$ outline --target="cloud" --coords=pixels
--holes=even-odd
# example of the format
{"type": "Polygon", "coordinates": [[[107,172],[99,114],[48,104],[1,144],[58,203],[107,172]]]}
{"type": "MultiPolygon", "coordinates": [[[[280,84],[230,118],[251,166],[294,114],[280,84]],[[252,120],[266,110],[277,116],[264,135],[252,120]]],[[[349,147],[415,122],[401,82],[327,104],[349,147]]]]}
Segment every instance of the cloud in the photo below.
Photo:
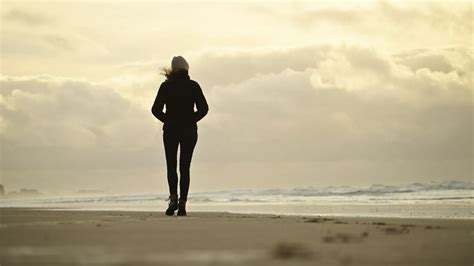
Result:
{"type": "Polygon", "coordinates": [[[264,5],[260,4],[248,9],[256,14],[264,16],[275,23],[290,26],[304,34],[325,42],[333,40],[355,43],[362,42],[379,46],[409,47],[426,46],[430,47],[434,44],[441,44],[453,45],[457,44],[470,45],[471,41],[473,19],[471,5],[467,2],[459,1],[450,3],[438,1],[418,3],[414,2],[409,3],[405,2],[376,1],[372,2],[336,3],[327,2],[321,3],[313,3],[309,2],[288,4],[283,8],[270,5],[264,5]]]}
{"type": "MultiPolygon", "coordinates": [[[[472,177],[473,147],[472,138],[473,108],[470,64],[472,60],[472,51],[460,49],[440,49],[410,50],[395,54],[384,54],[375,49],[358,46],[315,46],[303,48],[259,53],[208,54],[192,58],[192,66],[210,104],[210,113],[199,125],[199,142],[192,165],[204,180],[195,181],[203,187],[213,184],[232,168],[240,168],[229,174],[229,186],[238,184],[251,177],[264,182],[270,177],[285,183],[285,175],[298,172],[300,182],[312,183],[314,178],[324,173],[335,176],[350,176],[363,180],[366,174],[371,182],[392,180],[397,177],[421,181],[436,178],[468,179],[472,177]]],[[[157,173],[164,174],[164,161],[160,138],[161,126],[149,112],[159,84],[152,74],[153,63],[145,62],[123,65],[119,77],[128,72],[129,78],[95,82],[46,75],[17,77],[5,76],[1,78],[2,95],[0,103],[1,115],[2,168],[9,182],[46,184],[46,180],[67,181],[71,187],[90,183],[106,188],[115,181],[125,189],[132,176],[139,184],[150,184],[157,173]],[[28,177],[33,170],[37,172],[35,181],[28,177]]]]}
{"type": "Polygon", "coordinates": [[[22,61],[22,67],[32,62],[38,63],[36,67],[52,66],[51,61],[59,59],[50,55],[57,55],[73,57],[86,58],[98,58],[108,55],[108,51],[104,45],[100,44],[83,32],[77,30],[73,30],[58,17],[53,18],[49,15],[45,15],[51,10],[41,11],[41,8],[25,7],[19,8],[10,8],[7,12],[3,13],[1,19],[5,26],[0,28],[2,37],[1,46],[3,61],[12,68],[16,65],[18,61],[22,61]]]}
{"type": "Polygon", "coordinates": [[[43,40],[55,47],[69,51],[76,50],[68,39],[64,37],[59,35],[54,35],[48,34],[43,36],[43,40]]]}
{"type": "Polygon", "coordinates": [[[332,8],[325,8],[327,9],[314,10],[310,10],[298,15],[293,16],[292,18],[297,25],[304,28],[308,28],[311,26],[325,24],[334,24],[345,27],[349,26],[353,26],[363,21],[365,18],[363,14],[359,12],[353,12],[353,10],[332,8]]]}
{"type": "Polygon", "coordinates": [[[241,51],[226,53],[211,53],[213,52],[199,54],[191,59],[192,66],[191,71],[194,76],[202,78],[208,86],[223,85],[242,82],[257,75],[265,75],[275,73],[279,73],[287,68],[299,71],[303,71],[309,67],[313,67],[316,62],[322,59],[330,47],[318,46],[309,46],[287,49],[270,49],[258,52],[252,51],[241,51]]]}
{"type": "Polygon", "coordinates": [[[413,25],[433,28],[441,30],[446,30],[450,33],[455,32],[460,33],[464,32],[465,33],[472,31],[472,26],[469,26],[469,22],[472,22],[472,11],[469,7],[469,3],[461,1],[447,4],[442,2],[422,3],[416,3],[412,6],[397,5],[388,1],[379,1],[375,7],[382,17],[395,24],[399,24],[401,26],[413,26],[413,25]]]}
{"type": "MultiPolygon", "coordinates": [[[[60,150],[83,155],[88,154],[77,161],[67,162],[71,165],[85,163],[86,167],[98,167],[107,161],[99,163],[94,162],[94,155],[98,155],[103,152],[121,152],[125,153],[147,148],[154,137],[153,122],[150,115],[145,116],[140,106],[135,106],[111,89],[85,81],[43,75],[27,77],[1,77],[2,94],[1,111],[2,116],[1,141],[7,151],[7,155],[13,155],[23,151],[32,155],[37,155],[49,150],[60,150]],[[131,140],[139,134],[141,141],[131,140]],[[143,131],[147,126],[149,130],[143,131]]],[[[26,157],[18,156],[6,156],[6,161],[13,161],[18,160],[22,166],[39,164],[28,160],[28,154],[22,154],[26,157]]],[[[52,168],[56,159],[62,160],[62,153],[52,154],[46,161],[40,160],[52,168]]],[[[2,169],[15,168],[16,163],[7,164],[2,169]]]]}
{"type": "MultiPolygon", "coordinates": [[[[329,71],[340,77],[340,71],[344,71],[341,67],[345,64],[349,64],[347,71],[367,74],[371,73],[382,79],[402,75],[412,75],[417,71],[426,68],[432,73],[439,72],[435,75],[460,75],[459,79],[466,81],[473,55],[472,50],[460,47],[436,49],[411,49],[389,53],[382,53],[380,49],[370,48],[358,45],[314,45],[283,49],[269,49],[257,51],[246,50],[227,52],[203,52],[193,54],[186,58],[191,64],[190,75],[199,80],[207,89],[211,90],[215,87],[220,87],[240,83],[254,77],[280,73],[286,69],[290,69],[300,72],[310,69],[320,68],[319,72],[329,71]],[[329,70],[330,64],[334,64],[340,69],[329,70]]],[[[118,85],[130,82],[141,82],[145,80],[152,83],[159,79],[159,67],[166,66],[170,63],[166,60],[156,61],[137,61],[116,66],[120,78],[116,78],[109,80],[118,85]]],[[[329,73],[325,76],[329,78],[329,73]]]]}
{"type": "MultiPolygon", "coordinates": [[[[163,158],[156,154],[160,147],[157,135],[160,130],[149,111],[133,104],[110,88],[87,81],[46,75],[36,76],[10,77],[2,76],[0,82],[2,89],[0,108],[1,117],[0,121],[1,165],[3,183],[14,187],[33,186],[51,191],[67,189],[74,190],[78,187],[99,187],[116,189],[125,186],[131,175],[138,175],[149,184],[154,182],[152,178],[156,168],[163,164],[163,158]]],[[[131,188],[141,186],[138,182],[134,185],[128,184],[131,188]]]]}
{"type": "Polygon", "coordinates": [[[24,10],[16,9],[10,9],[9,11],[5,12],[2,16],[4,20],[15,23],[19,23],[23,25],[30,26],[39,26],[46,25],[51,23],[51,19],[41,15],[28,12],[24,10]]]}
{"type": "MultiPolygon", "coordinates": [[[[215,124],[220,133],[214,135],[225,137],[233,132],[238,133],[232,141],[225,141],[222,150],[236,153],[232,160],[239,157],[263,160],[330,160],[363,159],[378,160],[442,158],[460,158],[464,156],[472,157],[471,145],[472,105],[471,97],[472,93],[468,78],[459,76],[456,72],[442,73],[425,68],[416,70],[395,62],[394,58],[382,58],[374,50],[351,47],[347,48],[337,48],[327,54],[327,58],[301,72],[287,69],[280,72],[254,77],[237,84],[215,87],[210,95],[214,112],[219,111],[215,124]],[[257,146],[260,152],[250,152],[257,146]]],[[[221,158],[227,157],[222,153],[221,158]]]]}
{"type": "Polygon", "coordinates": [[[471,64],[474,57],[472,49],[468,49],[460,47],[455,48],[436,49],[414,49],[394,54],[397,61],[408,66],[413,70],[417,70],[426,68],[432,71],[448,73],[454,71],[462,76],[469,75],[470,64],[471,64]]]}
{"type": "Polygon", "coordinates": [[[90,4],[86,3],[63,4],[3,3],[1,35],[2,67],[0,105],[1,177],[8,186],[51,186],[55,189],[114,188],[145,190],[166,189],[163,151],[161,141],[161,124],[152,117],[150,108],[163,77],[159,75],[159,67],[169,65],[172,55],[183,54],[191,64],[190,76],[201,84],[210,105],[209,115],[199,124],[199,140],[193,161],[193,185],[204,190],[236,187],[334,184],[413,182],[447,178],[471,180],[473,171],[473,89],[472,8],[469,3],[432,2],[428,3],[368,2],[339,3],[338,2],[240,3],[232,4],[233,12],[229,15],[228,5],[198,4],[199,12],[190,10],[177,25],[172,23],[174,11],[182,9],[182,5],[155,3],[90,4]]]}
{"type": "MultiPolygon", "coordinates": [[[[192,58],[192,76],[196,77],[209,96],[212,111],[203,129],[216,141],[222,136],[222,152],[230,151],[226,154],[204,156],[210,161],[216,158],[231,160],[269,159],[292,157],[296,160],[368,159],[381,159],[426,158],[425,149],[413,149],[411,143],[418,143],[428,149],[436,149],[428,156],[452,158],[469,157],[470,137],[472,118],[469,111],[472,107],[469,62],[472,62],[472,52],[462,49],[447,49],[409,50],[402,53],[388,55],[374,49],[357,46],[315,46],[295,49],[257,53],[244,52],[227,54],[205,54],[192,58]],[[224,140],[234,132],[240,132],[232,141],[224,140]],[[260,146],[261,154],[250,152],[254,146],[260,146]],[[427,136],[419,133],[429,128],[430,132],[427,136]],[[452,142],[445,140],[449,135],[457,140],[452,142]],[[282,143],[283,148],[272,143],[282,143]],[[312,139],[315,145],[307,145],[312,139]],[[309,150],[298,154],[298,150],[309,150]]],[[[148,93],[139,93],[153,86],[138,87],[134,83],[135,92],[128,95],[141,95],[145,104],[148,93]]],[[[158,64],[148,62],[143,65],[152,68],[158,64]]],[[[143,69],[135,64],[133,68],[143,69]]]]}

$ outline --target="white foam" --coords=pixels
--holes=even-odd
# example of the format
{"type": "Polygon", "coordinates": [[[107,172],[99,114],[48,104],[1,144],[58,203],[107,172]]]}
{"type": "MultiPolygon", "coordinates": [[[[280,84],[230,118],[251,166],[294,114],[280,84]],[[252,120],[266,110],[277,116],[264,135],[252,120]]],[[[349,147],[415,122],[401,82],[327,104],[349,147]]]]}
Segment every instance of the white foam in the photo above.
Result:
{"type": "MultiPolygon", "coordinates": [[[[251,206],[267,205],[284,206],[298,205],[306,206],[339,206],[360,205],[375,206],[402,205],[407,206],[414,205],[421,206],[444,205],[454,206],[452,211],[437,211],[437,208],[423,209],[423,216],[444,217],[472,217],[472,211],[463,207],[470,206],[474,203],[474,185],[470,182],[449,181],[445,182],[415,183],[409,185],[391,186],[378,184],[358,187],[351,186],[310,187],[286,189],[250,190],[240,190],[191,193],[188,201],[208,211],[218,205],[225,206],[223,210],[249,210],[262,212],[267,210],[251,206]],[[247,206],[243,209],[237,206],[247,206]]],[[[0,200],[0,207],[32,207],[72,209],[107,209],[140,210],[158,208],[166,204],[167,195],[147,194],[140,194],[136,195],[104,195],[65,197],[51,197],[32,199],[7,199],[0,200]]],[[[291,208],[281,207],[275,213],[295,213],[291,208]]],[[[420,212],[421,208],[416,208],[414,212],[420,212]]],[[[342,213],[351,213],[343,210],[342,213]]],[[[313,211],[318,210],[309,208],[313,211]]]]}

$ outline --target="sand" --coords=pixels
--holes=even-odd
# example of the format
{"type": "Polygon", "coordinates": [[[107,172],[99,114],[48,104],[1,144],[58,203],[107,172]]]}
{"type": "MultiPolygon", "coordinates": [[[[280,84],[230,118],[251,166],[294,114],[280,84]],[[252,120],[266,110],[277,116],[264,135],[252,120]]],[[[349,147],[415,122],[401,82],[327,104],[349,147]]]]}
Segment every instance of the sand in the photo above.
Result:
{"type": "Polygon", "coordinates": [[[101,211],[78,211],[1,208],[0,213],[0,265],[168,265],[444,265],[473,265],[473,238],[474,220],[393,218],[357,218],[261,215],[191,212],[188,217],[167,217],[161,212],[101,211]]]}

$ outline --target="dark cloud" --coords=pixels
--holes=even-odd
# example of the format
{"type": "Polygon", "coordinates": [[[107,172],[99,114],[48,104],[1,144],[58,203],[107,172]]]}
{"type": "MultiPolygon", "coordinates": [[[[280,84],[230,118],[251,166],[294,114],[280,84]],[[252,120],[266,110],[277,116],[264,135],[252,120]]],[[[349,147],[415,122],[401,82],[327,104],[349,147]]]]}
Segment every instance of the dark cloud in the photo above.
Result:
{"type": "Polygon", "coordinates": [[[257,75],[265,75],[273,73],[279,73],[286,69],[290,69],[298,71],[303,71],[310,67],[314,67],[325,55],[329,51],[329,47],[319,46],[309,46],[307,47],[281,50],[271,50],[267,52],[247,52],[225,53],[220,54],[212,53],[204,53],[192,59],[191,73],[196,77],[201,78],[207,86],[222,85],[241,82],[257,75]]]}
{"type": "Polygon", "coordinates": [[[29,26],[37,26],[46,25],[51,23],[50,19],[44,16],[39,14],[35,14],[24,10],[16,9],[12,9],[7,12],[3,14],[3,19],[7,21],[12,21],[10,22],[18,23],[29,26]]]}
{"type": "Polygon", "coordinates": [[[436,52],[431,51],[433,50],[414,50],[394,55],[396,57],[398,57],[400,62],[410,67],[414,71],[419,69],[426,68],[431,71],[435,71],[448,73],[454,71],[464,72],[461,68],[457,68],[452,62],[450,62],[449,54],[454,52],[457,55],[469,58],[470,56],[467,54],[462,55],[462,51],[449,51],[449,49],[441,49],[436,52]]]}

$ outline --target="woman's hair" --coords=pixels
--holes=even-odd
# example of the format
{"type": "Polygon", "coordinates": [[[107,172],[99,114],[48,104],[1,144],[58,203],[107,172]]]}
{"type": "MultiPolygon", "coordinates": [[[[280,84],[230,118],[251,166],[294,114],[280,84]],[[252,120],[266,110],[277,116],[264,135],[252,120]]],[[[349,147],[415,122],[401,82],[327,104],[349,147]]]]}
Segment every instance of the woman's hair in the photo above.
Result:
{"type": "Polygon", "coordinates": [[[161,67],[160,70],[161,70],[160,74],[165,76],[166,78],[170,78],[172,74],[172,70],[170,68],[166,67],[161,67]]]}
{"type": "Polygon", "coordinates": [[[160,70],[161,70],[160,74],[165,76],[168,79],[172,78],[172,77],[177,75],[178,74],[188,74],[188,71],[183,69],[181,69],[177,71],[172,71],[172,69],[167,67],[161,67],[160,70]]]}

